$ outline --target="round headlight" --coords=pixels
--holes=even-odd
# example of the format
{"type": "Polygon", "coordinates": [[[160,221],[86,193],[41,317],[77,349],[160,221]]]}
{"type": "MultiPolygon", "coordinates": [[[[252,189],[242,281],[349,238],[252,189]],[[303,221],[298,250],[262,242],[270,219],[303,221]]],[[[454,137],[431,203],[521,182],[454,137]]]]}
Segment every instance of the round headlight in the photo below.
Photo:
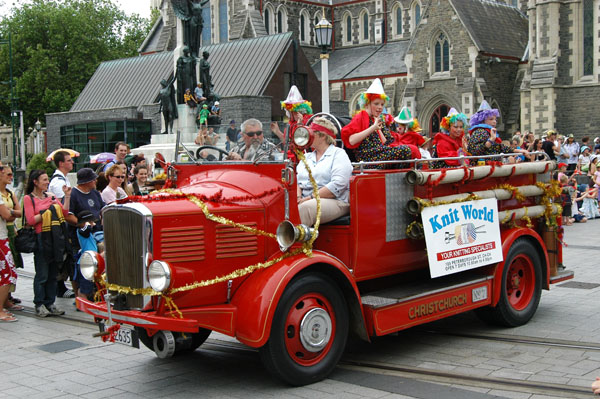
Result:
{"type": "Polygon", "coordinates": [[[98,268],[98,261],[95,252],[91,251],[85,251],[80,257],[79,264],[81,273],[84,278],[90,281],[94,281],[94,276],[98,268]]]}
{"type": "Polygon", "coordinates": [[[160,292],[162,292],[168,288],[170,284],[171,280],[171,271],[169,266],[166,262],[155,260],[150,265],[148,269],[148,280],[153,290],[160,292]]]}
{"type": "Polygon", "coordinates": [[[295,129],[293,139],[296,146],[300,147],[304,147],[308,145],[310,140],[310,134],[309,129],[303,126],[299,126],[299,127],[295,129]]]}

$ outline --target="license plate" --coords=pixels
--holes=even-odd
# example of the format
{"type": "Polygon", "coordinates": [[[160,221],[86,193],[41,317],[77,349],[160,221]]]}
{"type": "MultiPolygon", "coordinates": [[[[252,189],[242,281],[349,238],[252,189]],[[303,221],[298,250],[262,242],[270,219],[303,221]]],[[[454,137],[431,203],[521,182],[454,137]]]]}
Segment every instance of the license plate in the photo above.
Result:
{"type": "Polygon", "coordinates": [[[483,287],[474,288],[472,291],[472,302],[476,302],[486,300],[488,297],[488,293],[487,286],[481,286],[483,287]]]}
{"type": "MultiPolygon", "coordinates": [[[[119,329],[115,333],[115,343],[117,343],[132,347],[139,348],[139,339],[137,331],[130,327],[129,326],[121,325],[119,329]]],[[[105,332],[105,324],[100,322],[99,327],[101,332],[105,332]]]]}

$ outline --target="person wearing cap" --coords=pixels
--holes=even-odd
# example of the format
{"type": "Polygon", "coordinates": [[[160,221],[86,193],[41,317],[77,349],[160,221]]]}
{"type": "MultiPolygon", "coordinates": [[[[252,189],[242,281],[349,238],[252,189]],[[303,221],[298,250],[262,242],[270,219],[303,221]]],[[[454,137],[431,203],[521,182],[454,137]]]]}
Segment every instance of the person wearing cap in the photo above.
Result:
{"type": "MultiPolygon", "coordinates": [[[[455,108],[451,108],[447,116],[443,117],[440,126],[440,132],[435,135],[433,143],[434,147],[433,158],[451,158],[466,154],[467,142],[464,134],[464,130],[468,123],[466,115],[458,112],[455,108]]],[[[448,160],[433,161],[432,168],[440,168],[457,167],[461,166],[461,161],[457,160],[447,159],[448,160]]]]}
{"type": "Polygon", "coordinates": [[[544,150],[551,160],[556,160],[556,156],[560,154],[560,149],[556,146],[555,142],[557,135],[556,130],[548,130],[544,133],[546,137],[542,145],[542,149],[544,150]]]}
{"type": "Polygon", "coordinates": [[[206,127],[208,126],[208,118],[210,114],[210,111],[208,110],[208,106],[207,104],[203,104],[201,109],[198,114],[199,125],[202,126],[203,124],[205,128],[206,127]]]}
{"type": "Polygon", "coordinates": [[[580,172],[581,174],[588,175],[590,168],[591,159],[590,154],[590,148],[587,146],[582,146],[581,149],[581,153],[578,158],[578,162],[576,168],[576,170],[580,172]]]}
{"type": "MultiPolygon", "coordinates": [[[[320,223],[326,223],[347,214],[349,210],[349,181],[353,170],[349,157],[343,149],[335,146],[337,130],[332,122],[322,117],[316,117],[309,126],[315,134],[311,146],[314,150],[305,156],[313,177],[317,183],[321,206],[321,216],[320,223]]],[[[313,188],[308,172],[303,162],[300,162],[297,167],[298,207],[302,225],[313,226],[316,220],[317,208],[317,202],[314,197],[313,188]]]]}
{"type": "Polygon", "coordinates": [[[236,124],[235,120],[231,119],[229,127],[226,132],[226,150],[230,152],[231,146],[238,142],[239,129],[236,128],[236,124]]]}
{"type": "Polygon", "coordinates": [[[567,170],[571,172],[576,170],[578,161],[578,157],[580,152],[580,145],[574,139],[574,135],[569,133],[566,143],[563,145],[568,156],[567,164],[568,164],[567,170]]]}
{"type": "Polygon", "coordinates": [[[394,138],[392,145],[409,145],[413,159],[421,157],[415,154],[420,153],[420,147],[428,141],[420,134],[422,130],[417,119],[412,117],[411,113],[408,107],[403,107],[398,115],[393,119],[397,126],[397,132],[390,132],[394,138]]]}
{"type": "Polygon", "coordinates": [[[211,108],[211,110],[210,114],[215,116],[220,117],[221,113],[221,111],[220,106],[219,108],[220,102],[216,100],[211,108]]]}
{"type": "MultiPolygon", "coordinates": [[[[290,89],[286,100],[280,102],[281,104],[281,108],[284,109],[289,121],[288,126],[285,128],[290,135],[294,126],[299,123],[302,124],[306,124],[308,120],[313,115],[312,104],[310,101],[304,100],[297,87],[294,84],[290,89]]],[[[283,143],[285,134],[281,131],[277,122],[271,122],[270,128],[272,133],[276,135],[283,143]]],[[[289,155],[293,155],[291,152],[289,155]]]]}
{"type": "MultiPolygon", "coordinates": [[[[364,92],[359,99],[359,103],[363,109],[354,116],[351,122],[342,129],[341,136],[345,147],[353,149],[357,160],[369,162],[374,161],[399,160],[403,160],[412,159],[414,155],[420,158],[420,154],[413,154],[410,147],[402,144],[398,145],[393,145],[393,136],[391,135],[389,126],[385,121],[382,113],[384,108],[385,103],[388,97],[384,92],[380,79],[376,78],[365,94],[364,92]]],[[[377,168],[383,168],[383,165],[378,165],[377,168]]]]}
{"type": "MultiPolygon", "coordinates": [[[[78,215],[82,211],[86,210],[91,212],[96,220],[100,220],[101,210],[105,205],[100,193],[96,188],[96,186],[98,175],[90,168],[83,168],[77,172],[77,186],[73,188],[71,198],[71,210],[74,215],[78,215]]],[[[102,232],[102,225],[99,223],[94,226],[94,232],[102,232]]],[[[74,236],[72,241],[77,242],[74,236]]]]}
{"type": "Polygon", "coordinates": [[[74,279],[77,282],[78,288],[77,296],[87,299],[90,299],[94,291],[94,284],[82,276],[80,270],[80,256],[84,251],[91,251],[98,252],[98,245],[94,234],[94,228],[98,220],[90,210],[82,210],[77,215],[77,226],[76,233],[78,242],[80,249],[78,258],[76,265],[74,279]]]}

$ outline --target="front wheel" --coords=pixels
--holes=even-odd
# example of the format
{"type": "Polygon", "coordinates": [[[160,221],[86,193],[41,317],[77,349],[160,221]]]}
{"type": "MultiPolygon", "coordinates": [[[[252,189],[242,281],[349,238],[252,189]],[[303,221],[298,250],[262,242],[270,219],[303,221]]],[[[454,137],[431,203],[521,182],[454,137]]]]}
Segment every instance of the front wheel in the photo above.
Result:
{"type": "Polygon", "coordinates": [[[348,335],[349,318],[346,301],[339,287],[326,276],[317,274],[307,274],[293,280],[284,292],[277,306],[272,324],[269,340],[260,350],[261,358],[267,369],[274,375],[292,385],[301,386],[319,381],[327,377],[335,367],[343,353],[348,335]]]}
{"type": "Polygon", "coordinates": [[[517,239],[509,250],[502,274],[502,282],[500,298],[498,304],[492,308],[488,307],[475,310],[476,314],[484,321],[503,326],[514,327],[525,324],[532,318],[536,311],[541,297],[542,277],[542,263],[539,254],[534,246],[525,239],[517,239]]]}

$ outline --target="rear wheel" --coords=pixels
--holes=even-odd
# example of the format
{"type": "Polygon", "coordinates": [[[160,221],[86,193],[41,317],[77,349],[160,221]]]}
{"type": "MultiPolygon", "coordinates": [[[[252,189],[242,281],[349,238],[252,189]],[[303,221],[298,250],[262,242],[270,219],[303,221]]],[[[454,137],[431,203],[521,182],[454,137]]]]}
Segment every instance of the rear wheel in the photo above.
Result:
{"type": "Polygon", "coordinates": [[[485,321],[494,324],[513,327],[525,324],[532,318],[536,311],[541,297],[542,277],[542,263],[536,248],[528,241],[524,239],[518,239],[512,245],[507,256],[503,271],[501,291],[499,302],[495,307],[487,307],[476,310],[476,314],[485,321]]]}
{"type": "Polygon", "coordinates": [[[348,311],[345,299],[338,286],[326,276],[314,274],[306,274],[292,281],[283,294],[276,309],[268,342],[260,350],[261,358],[267,369],[274,375],[292,385],[301,386],[322,380],[334,369],[343,353],[348,335],[348,311]]]}

